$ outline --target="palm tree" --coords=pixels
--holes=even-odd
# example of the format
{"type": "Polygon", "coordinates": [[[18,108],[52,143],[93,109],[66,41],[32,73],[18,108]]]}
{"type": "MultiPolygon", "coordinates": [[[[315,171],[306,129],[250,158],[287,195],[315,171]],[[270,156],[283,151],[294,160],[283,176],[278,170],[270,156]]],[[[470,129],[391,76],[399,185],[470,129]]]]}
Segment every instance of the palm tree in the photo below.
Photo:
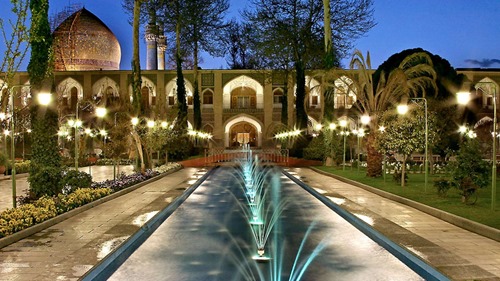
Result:
{"type": "Polygon", "coordinates": [[[426,90],[430,88],[434,89],[434,96],[437,96],[436,75],[432,61],[429,55],[423,52],[419,52],[411,54],[404,58],[397,68],[387,74],[382,72],[379,80],[375,88],[373,79],[369,52],[367,52],[366,60],[360,51],[356,50],[352,57],[350,64],[350,71],[332,71],[334,76],[323,81],[335,81],[331,78],[344,79],[350,79],[352,82],[345,83],[356,96],[356,106],[361,113],[371,117],[371,122],[369,123],[370,131],[366,141],[367,149],[367,175],[371,177],[376,177],[382,175],[382,164],[383,156],[376,148],[375,144],[377,137],[379,125],[378,121],[382,113],[401,101],[401,99],[415,97],[419,95],[426,96],[426,90]]]}

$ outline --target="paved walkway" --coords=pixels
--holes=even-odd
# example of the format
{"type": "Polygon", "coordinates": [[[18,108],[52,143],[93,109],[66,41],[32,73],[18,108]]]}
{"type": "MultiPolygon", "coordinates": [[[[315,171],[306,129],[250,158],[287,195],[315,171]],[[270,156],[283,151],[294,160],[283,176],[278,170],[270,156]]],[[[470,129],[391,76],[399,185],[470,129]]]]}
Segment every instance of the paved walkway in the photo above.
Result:
{"type": "MultiPolygon", "coordinates": [[[[18,242],[0,249],[0,280],[76,280],[133,233],[151,217],[171,202],[199,177],[206,170],[195,168],[186,168],[113,200],[104,203],[18,242]]],[[[407,206],[383,198],[365,190],[320,174],[306,168],[288,168],[291,172],[335,202],[369,223],[392,240],[409,249],[454,280],[477,280],[500,281],[500,243],[459,228],[407,206]]]]}
{"type": "Polygon", "coordinates": [[[331,177],[323,175],[306,168],[290,168],[290,172],[334,202],[361,218],[393,241],[405,247],[430,264],[454,280],[500,280],[500,242],[470,232],[410,207],[387,199],[350,184],[342,182],[331,177]]]}
{"type": "Polygon", "coordinates": [[[97,206],[20,241],[0,249],[0,280],[76,280],[80,277],[99,261],[140,228],[143,224],[171,202],[187,188],[196,181],[200,169],[194,168],[187,168],[174,173],[117,198],[97,206]]]}

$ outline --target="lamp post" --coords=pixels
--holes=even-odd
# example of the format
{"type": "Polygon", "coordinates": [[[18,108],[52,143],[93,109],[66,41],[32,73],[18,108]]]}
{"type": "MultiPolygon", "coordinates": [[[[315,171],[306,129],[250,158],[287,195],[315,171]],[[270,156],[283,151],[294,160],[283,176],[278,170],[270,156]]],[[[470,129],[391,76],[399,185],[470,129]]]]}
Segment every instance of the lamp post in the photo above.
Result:
{"type": "MultiPolygon", "coordinates": [[[[424,101],[425,119],[425,147],[424,151],[425,155],[424,160],[424,170],[425,176],[424,174],[425,180],[424,189],[425,193],[427,191],[428,181],[428,111],[427,102],[426,98],[421,97],[423,98],[410,98],[410,100],[420,100],[424,101]]],[[[397,109],[399,114],[405,115],[408,110],[408,109],[407,105],[398,105],[397,109]]]]}
{"type": "Polygon", "coordinates": [[[345,171],[346,150],[346,136],[349,134],[347,130],[346,132],[347,122],[348,121],[344,119],[339,121],[339,125],[342,127],[342,131],[341,133],[343,136],[343,171],[345,171]]]}
{"type": "Polygon", "coordinates": [[[75,120],[70,120],[69,119],[68,124],[70,127],[74,127],[75,133],[75,170],[78,171],[79,159],[79,127],[83,126],[82,125],[82,121],[79,118],[79,99],[77,98],[75,113],[75,120]]]}
{"type": "MultiPolygon", "coordinates": [[[[386,151],[384,151],[383,160],[383,172],[384,184],[386,180],[386,151]]],[[[380,133],[384,133],[386,128],[383,126],[379,126],[379,129],[378,129],[380,133]]]]}
{"type": "Polygon", "coordinates": [[[493,87],[493,116],[494,114],[493,121],[493,137],[492,158],[492,193],[491,206],[491,210],[495,210],[496,206],[496,183],[497,165],[496,144],[496,140],[497,136],[496,131],[497,116],[496,111],[496,87],[493,87]]]}
{"type": "Polygon", "coordinates": [[[358,174],[360,170],[360,162],[361,164],[360,157],[360,151],[361,153],[360,146],[360,139],[364,137],[365,133],[364,130],[363,125],[367,125],[370,121],[371,120],[369,115],[362,115],[360,119],[360,121],[362,125],[357,131],[357,146],[358,150],[357,154],[357,164],[358,174]]]}
{"type": "MultiPolygon", "coordinates": [[[[107,109],[104,107],[96,107],[95,112],[98,118],[103,118],[105,117],[107,113],[107,109]]],[[[104,154],[104,149],[107,132],[106,133],[105,127],[98,132],[103,136],[103,152],[104,154]]]]}
{"type": "Polygon", "coordinates": [[[334,130],[336,129],[336,125],[335,123],[331,123],[329,124],[330,134],[331,132],[330,137],[331,137],[330,142],[330,152],[331,162],[331,166],[333,166],[335,155],[334,156],[333,144],[334,130]]]}
{"type": "Polygon", "coordinates": [[[12,168],[11,172],[12,188],[12,192],[13,208],[16,208],[17,203],[16,200],[16,191],[17,193],[16,186],[16,178],[15,155],[15,143],[14,139],[15,135],[15,125],[14,102],[14,93],[15,95],[14,88],[30,87],[30,85],[25,84],[21,84],[19,85],[14,85],[9,89],[10,93],[10,106],[12,117],[11,115],[10,130],[12,131],[11,146],[11,151],[12,157],[11,162],[12,168]]]}

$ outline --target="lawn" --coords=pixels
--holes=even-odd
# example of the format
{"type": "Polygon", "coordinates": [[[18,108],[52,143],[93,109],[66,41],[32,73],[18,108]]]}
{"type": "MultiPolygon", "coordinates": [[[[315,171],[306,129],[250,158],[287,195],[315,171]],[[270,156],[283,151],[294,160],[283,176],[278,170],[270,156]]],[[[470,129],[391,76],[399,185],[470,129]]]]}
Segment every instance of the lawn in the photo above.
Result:
{"type": "MultiPolygon", "coordinates": [[[[359,171],[355,168],[351,170],[348,166],[344,172],[341,168],[335,167],[318,166],[317,168],[323,171],[344,177],[385,191],[436,208],[468,219],[500,230],[500,197],[497,190],[496,207],[495,211],[491,211],[491,185],[478,191],[478,201],[473,205],[467,205],[463,203],[457,189],[450,189],[445,197],[439,196],[436,189],[433,185],[434,180],[444,176],[443,174],[429,175],[427,190],[425,187],[425,178],[424,174],[408,174],[408,181],[405,187],[402,187],[393,180],[392,175],[387,174],[385,181],[383,177],[375,178],[366,177],[366,172],[363,168],[359,171]]],[[[499,189],[500,189],[500,182],[496,182],[499,189]]]]}

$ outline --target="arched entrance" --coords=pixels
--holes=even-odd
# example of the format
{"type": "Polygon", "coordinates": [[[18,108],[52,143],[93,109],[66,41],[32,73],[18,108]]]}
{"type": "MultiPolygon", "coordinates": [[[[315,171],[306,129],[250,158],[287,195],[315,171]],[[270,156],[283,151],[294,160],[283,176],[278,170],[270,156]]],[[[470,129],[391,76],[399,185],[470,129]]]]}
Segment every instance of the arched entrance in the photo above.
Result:
{"type": "Polygon", "coordinates": [[[260,147],[261,145],[262,125],[256,120],[252,117],[247,115],[234,118],[226,123],[225,127],[225,147],[239,147],[243,144],[248,144],[252,147],[260,147]]]}
{"type": "Polygon", "coordinates": [[[230,137],[230,147],[237,147],[249,144],[251,148],[256,146],[257,135],[256,128],[251,124],[247,122],[239,122],[231,127],[229,135],[230,137]]]}

